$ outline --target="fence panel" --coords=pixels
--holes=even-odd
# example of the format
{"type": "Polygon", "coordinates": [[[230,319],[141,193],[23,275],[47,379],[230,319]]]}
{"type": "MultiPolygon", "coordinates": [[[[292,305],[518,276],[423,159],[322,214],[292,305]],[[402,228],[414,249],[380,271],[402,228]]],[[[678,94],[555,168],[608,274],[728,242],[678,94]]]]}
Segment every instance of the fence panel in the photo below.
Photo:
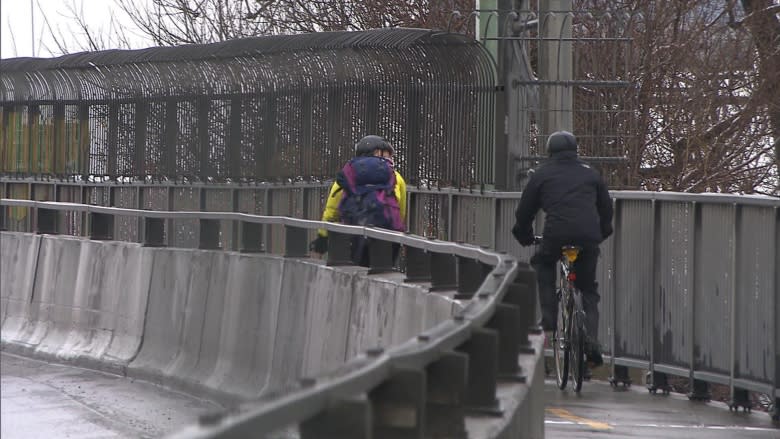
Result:
{"type": "Polygon", "coordinates": [[[653,274],[652,269],[653,259],[653,207],[651,202],[646,200],[621,200],[617,205],[620,213],[615,227],[621,232],[616,241],[615,269],[618,274],[615,289],[615,355],[649,360],[650,348],[649,344],[653,301],[653,274]]]}
{"type": "Polygon", "coordinates": [[[675,366],[690,367],[690,353],[692,341],[688,333],[688,316],[692,314],[692,297],[693,255],[689,253],[689,242],[694,236],[692,224],[695,207],[692,203],[680,202],[670,202],[657,204],[657,250],[656,289],[654,308],[655,314],[653,334],[654,346],[654,362],[675,366]]]}
{"type": "Polygon", "coordinates": [[[749,206],[741,206],[737,232],[739,239],[737,243],[735,315],[735,377],[758,381],[767,380],[766,370],[772,370],[775,360],[772,355],[768,355],[773,349],[771,330],[779,316],[774,311],[776,296],[762,293],[777,289],[774,278],[778,268],[774,236],[775,212],[771,209],[749,206]],[[760,230],[768,233],[755,233],[760,230]]]}
{"type": "Polygon", "coordinates": [[[693,317],[695,322],[694,333],[694,367],[698,370],[723,374],[730,374],[730,351],[731,331],[734,324],[732,313],[732,296],[734,269],[735,221],[735,207],[727,204],[701,204],[700,209],[700,217],[696,232],[695,270],[694,313],[693,317]]]}

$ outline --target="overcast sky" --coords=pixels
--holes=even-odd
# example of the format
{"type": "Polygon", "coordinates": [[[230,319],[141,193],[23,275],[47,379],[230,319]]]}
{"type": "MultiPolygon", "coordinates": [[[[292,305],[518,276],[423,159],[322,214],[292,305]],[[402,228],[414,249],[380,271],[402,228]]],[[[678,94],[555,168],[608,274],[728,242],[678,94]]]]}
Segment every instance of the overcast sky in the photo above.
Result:
{"type": "MultiPolygon", "coordinates": [[[[61,30],[63,35],[69,36],[80,31],[75,29],[68,6],[74,2],[77,8],[81,7],[87,22],[96,31],[107,28],[113,13],[116,20],[131,26],[129,20],[125,18],[124,13],[118,10],[113,0],[0,0],[0,41],[2,45],[0,49],[0,58],[8,58],[30,56],[50,57],[59,55],[57,47],[53,42],[44,23],[44,13],[52,28],[61,30]],[[35,15],[31,18],[31,8],[35,15]]],[[[68,42],[72,52],[79,51],[79,45],[74,42],[75,36],[68,42]]],[[[150,45],[139,39],[136,48],[145,47],[150,45]]]]}

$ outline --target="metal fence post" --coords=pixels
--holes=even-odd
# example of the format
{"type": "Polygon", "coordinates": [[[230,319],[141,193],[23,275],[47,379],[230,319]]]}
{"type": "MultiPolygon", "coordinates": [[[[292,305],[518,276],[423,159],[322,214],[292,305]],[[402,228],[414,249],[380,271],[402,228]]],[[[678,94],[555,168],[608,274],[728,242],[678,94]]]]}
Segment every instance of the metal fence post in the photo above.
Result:
{"type": "Polygon", "coordinates": [[[481,265],[478,261],[468,258],[457,256],[457,292],[454,299],[463,300],[467,300],[472,298],[483,282],[485,277],[481,265]]]}
{"type": "Polygon", "coordinates": [[[368,273],[373,274],[393,272],[394,270],[393,245],[395,245],[391,242],[378,239],[368,238],[369,254],[369,260],[370,268],[368,273]]]}
{"type": "Polygon", "coordinates": [[[516,317],[519,324],[516,329],[517,339],[518,353],[530,354],[534,353],[529,337],[532,328],[538,328],[538,323],[536,320],[536,291],[535,284],[522,283],[518,283],[517,278],[515,283],[510,284],[503,298],[503,303],[514,306],[518,309],[519,313],[516,317]]]}
{"type": "Polygon", "coordinates": [[[114,240],[114,230],[115,218],[113,214],[107,214],[92,212],[89,213],[90,220],[90,228],[89,237],[93,240],[114,240]]]}
{"type": "Polygon", "coordinates": [[[443,437],[455,439],[466,439],[464,402],[468,375],[468,356],[462,353],[454,352],[448,352],[426,367],[427,387],[427,392],[425,412],[425,434],[429,437],[443,437]]]}
{"type": "Polygon", "coordinates": [[[651,284],[651,303],[649,309],[649,321],[651,326],[648,332],[649,362],[648,366],[650,377],[654,376],[653,372],[655,368],[656,352],[656,341],[655,332],[657,327],[657,323],[655,319],[656,312],[655,308],[657,303],[661,303],[657,299],[660,294],[658,284],[659,283],[658,262],[660,251],[658,241],[659,234],[658,229],[660,226],[660,209],[656,200],[654,198],[651,202],[651,216],[653,219],[653,225],[650,231],[651,235],[651,271],[652,275],[651,284]]]}
{"type": "Polygon", "coordinates": [[[35,221],[36,225],[35,232],[38,234],[58,234],[59,215],[59,211],[51,209],[39,208],[35,208],[36,216],[35,221]]]}
{"type": "MultiPolygon", "coordinates": [[[[696,349],[697,343],[695,337],[696,310],[695,289],[691,293],[692,300],[690,324],[691,338],[691,356],[690,391],[687,396],[691,400],[709,401],[711,399],[710,386],[706,381],[699,380],[695,378],[696,362],[696,349]]],[[[698,258],[700,252],[701,232],[702,225],[701,220],[701,204],[694,202],[693,207],[694,216],[693,221],[694,225],[690,240],[692,241],[693,251],[692,253],[693,265],[698,258]]],[[[696,288],[694,277],[694,288],[696,288]]]]}
{"type": "Polygon", "coordinates": [[[405,246],[405,274],[406,272],[405,282],[427,282],[431,280],[431,254],[425,251],[425,250],[409,246],[405,246]]]}
{"type": "Polygon", "coordinates": [[[326,410],[302,422],[299,426],[299,430],[301,439],[373,439],[373,413],[372,406],[367,398],[363,396],[339,401],[326,410]]]}
{"type": "Polygon", "coordinates": [[[499,304],[496,308],[493,316],[488,322],[486,327],[497,331],[498,337],[498,373],[500,378],[511,379],[520,382],[526,382],[526,377],[521,374],[521,369],[518,363],[518,356],[520,353],[521,338],[524,334],[523,327],[522,312],[518,306],[506,304],[499,304]]]}
{"type": "Polygon", "coordinates": [[[456,289],[458,285],[456,269],[457,264],[455,256],[451,254],[436,253],[432,251],[431,256],[431,284],[430,291],[439,291],[456,289]]]}
{"type": "Polygon", "coordinates": [[[199,249],[216,250],[220,249],[220,220],[212,219],[201,219],[199,221],[199,249]]]}
{"type": "Polygon", "coordinates": [[[475,328],[472,332],[470,339],[456,349],[467,355],[469,360],[467,389],[465,402],[468,410],[473,412],[497,415],[502,413],[496,394],[498,373],[498,347],[499,339],[498,334],[495,330],[479,328],[475,328]]]}
{"type": "Polygon", "coordinates": [[[161,218],[147,218],[143,218],[144,229],[143,246],[148,247],[166,247],[165,230],[165,224],[166,220],[161,218]]]}
{"type": "Polygon", "coordinates": [[[399,370],[390,378],[368,393],[371,403],[374,420],[373,432],[376,439],[401,437],[422,439],[424,434],[427,385],[424,371],[416,369],[399,370]]]}
{"type": "Polygon", "coordinates": [[[285,252],[284,257],[306,257],[308,254],[307,230],[292,226],[284,225],[285,233],[285,252]]]}
{"type": "MultiPolygon", "coordinates": [[[[775,390],[773,410],[771,412],[772,419],[776,421],[780,420],[780,389],[780,360],[780,319],[775,318],[774,321],[774,347],[775,369],[774,386],[775,390]]],[[[780,265],[780,208],[774,207],[775,224],[774,239],[775,245],[774,266],[780,265]]],[[[780,315],[780,270],[776,270],[774,282],[774,298],[775,316],[780,315]]]]}
{"type": "Polygon", "coordinates": [[[731,268],[732,272],[730,288],[730,317],[729,364],[729,387],[732,400],[736,398],[734,385],[736,360],[736,330],[737,296],[736,291],[738,284],[738,250],[740,238],[740,231],[742,216],[741,208],[736,202],[732,206],[733,210],[732,229],[731,268]]]}
{"type": "Polygon", "coordinates": [[[335,266],[352,265],[351,248],[353,236],[336,232],[328,232],[327,253],[327,257],[326,266],[335,266]]]}
{"type": "Polygon", "coordinates": [[[245,221],[238,221],[238,227],[240,231],[240,241],[238,251],[244,253],[256,253],[264,251],[263,234],[263,224],[256,223],[245,221]]]}

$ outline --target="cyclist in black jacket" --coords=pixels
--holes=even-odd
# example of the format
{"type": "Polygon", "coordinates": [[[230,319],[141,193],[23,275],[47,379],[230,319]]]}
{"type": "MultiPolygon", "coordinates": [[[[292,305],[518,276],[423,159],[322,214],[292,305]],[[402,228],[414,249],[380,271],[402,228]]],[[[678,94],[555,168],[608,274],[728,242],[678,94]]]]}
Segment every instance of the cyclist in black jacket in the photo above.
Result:
{"type": "Polygon", "coordinates": [[[514,236],[521,245],[526,246],[534,244],[533,222],[539,209],[545,211],[544,239],[531,261],[537,275],[542,316],[542,326],[545,331],[551,331],[556,327],[557,307],[555,293],[556,263],[560,257],[562,245],[577,245],[583,248],[575,264],[577,276],[575,284],[582,293],[588,339],[586,350],[589,363],[594,367],[603,364],[600,347],[598,343],[599,297],[596,272],[600,243],[612,234],[613,207],[607,188],[600,175],[587,164],[578,159],[576,137],[567,131],[559,131],[550,135],[546,146],[550,158],[531,175],[516,211],[516,222],[512,231],[514,236]]]}

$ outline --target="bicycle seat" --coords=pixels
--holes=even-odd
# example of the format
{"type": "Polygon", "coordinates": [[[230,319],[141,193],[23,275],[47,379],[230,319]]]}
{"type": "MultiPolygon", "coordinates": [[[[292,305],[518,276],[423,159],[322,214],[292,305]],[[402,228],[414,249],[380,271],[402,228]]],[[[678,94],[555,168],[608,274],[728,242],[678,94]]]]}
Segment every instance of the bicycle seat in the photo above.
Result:
{"type": "Polygon", "coordinates": [[[583,248],[579,246],[569,245],[565,245],[567,246],[563,246],[561,251],[563,256],[567,259],[567,261],[571,263],[575,262],[578,257],[579,253],[583,248]]]}

